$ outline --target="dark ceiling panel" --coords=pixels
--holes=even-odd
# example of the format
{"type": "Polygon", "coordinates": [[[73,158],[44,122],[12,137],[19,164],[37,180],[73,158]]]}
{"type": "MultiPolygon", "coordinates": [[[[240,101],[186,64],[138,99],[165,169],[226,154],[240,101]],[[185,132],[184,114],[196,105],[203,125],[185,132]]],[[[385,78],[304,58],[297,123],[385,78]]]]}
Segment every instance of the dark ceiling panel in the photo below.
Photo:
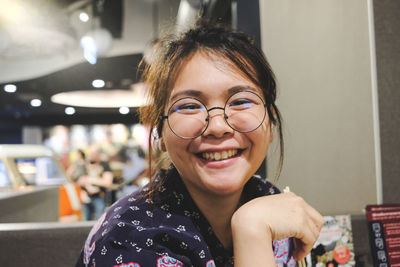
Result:
{"type": "MultiPolygon", "coordinates": [[[[76,107],[76,113],[72,116],[68,116],[63,113],[66,106],[50,102],[51,96],[57,93],[70,91],[83,90],[99,90],[92,87],[91,82],[95,79],[102,79],[106,82],[106,86],[101,90],[120,89],[130,89],[131,85],[139,81],[140,74],[137,73],[137,66],[142,58],[142,54],[136,54],[107,58],[100,58],[97,64],[93,65],[85,62],[63,70],[39,78],[17,82],[19,81],[11,82],[19,87],[17,92],[12,94],[5,92],[1,89],[0,93],[0,124],[11,123],[15,124],[28,125],[58,124],[62,122],[69,124],[82,123],[84,122],[101,123],[103,119],[105,123],[126,121],[128,116],[132,116],[128,121],[137,120],[131,115],[120,115],[117,108],[84,108],[76,107]],[[30,107],[30,101],[33,97],[41,99],[43,103],[41,107],[30,107]]],[[[4,87],[5,84],[0,84],[0,88],[4,87]]]]}

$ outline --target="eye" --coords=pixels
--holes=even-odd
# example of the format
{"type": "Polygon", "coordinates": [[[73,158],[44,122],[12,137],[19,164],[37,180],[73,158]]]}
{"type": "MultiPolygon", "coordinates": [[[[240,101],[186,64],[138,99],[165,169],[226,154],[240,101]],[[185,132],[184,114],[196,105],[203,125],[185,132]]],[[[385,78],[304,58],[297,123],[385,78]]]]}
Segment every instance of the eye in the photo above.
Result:
{"type": "Polygon", "coordinates": [[[182,101],[178,101],[173,107],[171,110],[171,113],[176,113],[184,115],[195,114],[205,110],[205,107],[197,101],[193,101],[183,100],[182,101]]]}
{"type": "Polygon", "coordinates": [[[229,103],[229,108],[236,109],[248,109],[253,107],[255,103],[252,100],[248,99],[235,99],[229,103]]]}
{"type": "Polygon", "coordinates": [[[195,103],[191,103],[189,104],[185,104],[178,107],[178,109],[185,110],[191,110],[200,109],[201,107],[201,106],[195,103]]]}

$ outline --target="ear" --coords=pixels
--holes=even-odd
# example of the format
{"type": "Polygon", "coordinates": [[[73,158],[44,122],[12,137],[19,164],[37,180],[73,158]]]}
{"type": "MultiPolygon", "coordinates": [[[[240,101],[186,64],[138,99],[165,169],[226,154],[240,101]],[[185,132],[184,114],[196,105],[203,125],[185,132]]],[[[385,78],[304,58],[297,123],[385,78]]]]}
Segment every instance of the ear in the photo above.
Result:
{"type": "Polygon", "coordinates": [[[160,143],[160,147],[161,151],[166,152],[166,150],[165,141],[164,143],[162,136],[159,141],[160,143]]]}
{"type": "Polygon", "coordinates": [[[269,143],[272,143],[274,135],[274,124],[270,121],[269,120],[269,125],[268,129],[269,135],[269,143]]]}
{"type": "MultiPolygon", "coordinates": [[[[273,122],[272,123],[271,118],[269,118],[268,125],[269,123],[268,127],[269,125],[268,129],[269,133],[269,143],[272,143],[274,135],[274,130],[275,126],[273,122]]],[[[272,116],[275,116],[275,110],[273,106],[271,105],[270,104],[269,108],[272,114],[272,116]]]]}

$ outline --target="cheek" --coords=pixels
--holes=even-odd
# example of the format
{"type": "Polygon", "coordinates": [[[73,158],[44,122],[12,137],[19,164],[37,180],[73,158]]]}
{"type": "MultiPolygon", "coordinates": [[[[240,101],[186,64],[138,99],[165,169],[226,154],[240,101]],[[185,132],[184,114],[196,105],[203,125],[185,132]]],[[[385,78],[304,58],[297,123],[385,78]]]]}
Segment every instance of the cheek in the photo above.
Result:
{"type": "Polygon", "coordinates": [[[167,151],[172,161],[176,160],[177,158],[184,157],[183,155],[186,150],[187,150],[189,143],[189,141],[183,139],[178,137],[168,129],[167,129],[163,131],[163,140],[167,151]]]}
{"type": "Polygon", "coordinates": [[[267,153],[269,145],[272,141],[273,137],[272,136],[271,128],[266,124],[261,125],[256,131],[253,132],[248,134],[249,139],[250,139],[254,146],[254,151],[256,155],[261,157],[265,157],[267,153]]]}
{"type": "Polygon", "coordinates": [[[261,143],[266,142],[270,143],[272,141],[273,137],[271,125],[272,124],[268,121],[266,121],[254,132],[257,133],[257,137],[261,143]]]}

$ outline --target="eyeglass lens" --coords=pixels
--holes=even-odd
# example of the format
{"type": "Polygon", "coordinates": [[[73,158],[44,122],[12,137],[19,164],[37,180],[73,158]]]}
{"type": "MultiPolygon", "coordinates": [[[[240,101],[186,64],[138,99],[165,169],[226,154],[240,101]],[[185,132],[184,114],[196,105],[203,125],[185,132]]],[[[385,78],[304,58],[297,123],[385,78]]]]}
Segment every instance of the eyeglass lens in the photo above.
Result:
{"type": "MultiPolygon", "coordinates": [[[[266,113],[264,103],[260,96],[250,91],[246,91],[236,93],[229,98],[226,103],[224,108],[225,112],[225,120],[231,128],[239,132],[250,132],[255,130],[261,125],[265,118],[266,113]]],[[[170,107],[168,115],[168,123],[171,130],[178,136],[187,139],[198,137],[204,132],[208,125],[209,112],[214,112],[206,108],[199,100],[192,98],[184,98],[177,101],[170,107]]]]}

